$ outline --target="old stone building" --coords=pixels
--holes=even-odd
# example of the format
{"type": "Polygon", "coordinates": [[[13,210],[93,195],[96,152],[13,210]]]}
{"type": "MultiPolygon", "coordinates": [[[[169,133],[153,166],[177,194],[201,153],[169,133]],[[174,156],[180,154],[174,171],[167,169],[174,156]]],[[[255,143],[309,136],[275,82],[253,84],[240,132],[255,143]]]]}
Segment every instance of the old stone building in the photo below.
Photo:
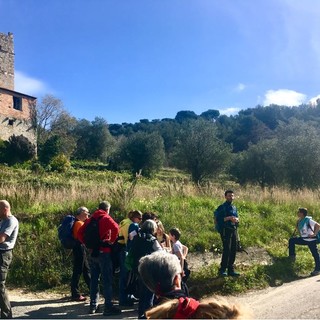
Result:
{"type": "Polygon", "coordinates": [[[8,140],[11,135],[24,135],[31,142],[36,145],[36,138],[35,129],[32,124],[31,117],[31,111],[36,102],[36,98],[19,92],[14,91],[14,53],[13,34],[11,33],[6,34],[0,33],[0,139],[4,140],[8,140]]]}

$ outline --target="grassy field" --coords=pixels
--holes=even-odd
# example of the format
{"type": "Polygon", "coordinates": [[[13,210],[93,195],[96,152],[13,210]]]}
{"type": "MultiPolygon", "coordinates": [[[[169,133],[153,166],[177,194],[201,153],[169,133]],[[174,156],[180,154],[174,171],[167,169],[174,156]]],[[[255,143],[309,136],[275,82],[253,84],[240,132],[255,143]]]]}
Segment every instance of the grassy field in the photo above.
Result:
{"type": "Polygon", "coordinates": [[[294,229],[297,207],[302,206],[309,208],[310,214],[319,220],[319,192],[306,190],[296,191],[275,188],[262,190],[257,187],[244,188],[232,183],[225,182],[208,184],[200,187],[192,184],[187,176],[180,172],[165,169],[152,180],[142,178],[133,181],[129,175],[104,171],[90,170],[90,168],[73,170],[65,174],[53,173],[45,173],[37,175],[26,169],[14,169],[0,166],[0,198],[6,199],[11,203],[13,212],[20,221],[20,233],[8,282],[14,286],[26,286],[36,289],[44,289],[64,286],[69,283],[71,271],[71,257],[69,251],[62,249],[57,238],[57,228],[64,215],[75,212],[77,207],[84,205],[93,211],[100,200],[109,200],[112,204],[111,214],[118,221],[125,217],[129,210],[153,211],[159,214],[161,220],[166,228],[179,227],[182,232],[182,242],[186,244],[191,252],[218,251],[221,246],[219,236],[214,230],[212,215],[215,208],[224,201],[223,193],[226,188],[233,188],[236,194],[236,204],[239,210],[241,221],[240,233],[244,247],[264,247],[272,257],[275,263],[266,266],[262,265],[238,266],[243,276],[236,280],[230,279],[222,280],[216,278],[218,265],[205,266],[192,274],[190,282],[194,294],[198,296],[218,292],[228,294],[271,285],[277,285],[297,278],[312,271],[313,264],[311,256],[306,248],[298,248],[298,260],[294,266],[285,258],[287,254],[287,241],[294,229]]]}

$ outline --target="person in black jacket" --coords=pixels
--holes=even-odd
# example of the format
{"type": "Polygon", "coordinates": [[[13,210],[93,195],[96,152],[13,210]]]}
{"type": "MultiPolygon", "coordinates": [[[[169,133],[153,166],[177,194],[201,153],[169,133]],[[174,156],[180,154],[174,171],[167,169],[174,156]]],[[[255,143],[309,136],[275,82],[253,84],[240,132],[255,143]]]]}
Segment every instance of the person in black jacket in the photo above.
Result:
{"type": "MultiPolygon", "coordinates": [[[[160,245],[155,236],[157,231],[157,225],[155,221],[151,220],[146,220],[142,225],[140,230],[138,234],[133,240],[130,252],[133,258],[133,263],[132,268],[134,273],[138,274],[138,273],[139,262],[141,258],[154,252],[162,249],[161,245],[160,245]]],[[[138,318],[144,318],[145,311],[153,306],[154,294],[146,287],[141,279],[138,275],[139,287],[139,295],[138,318]]]]}

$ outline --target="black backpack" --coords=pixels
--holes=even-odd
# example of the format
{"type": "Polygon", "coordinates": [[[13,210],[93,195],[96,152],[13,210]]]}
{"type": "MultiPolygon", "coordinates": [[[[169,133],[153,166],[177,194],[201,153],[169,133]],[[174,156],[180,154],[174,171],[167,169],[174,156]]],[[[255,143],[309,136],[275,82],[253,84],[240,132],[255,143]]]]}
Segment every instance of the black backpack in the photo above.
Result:
{"type": "Polygon", "coordinates": [[[87,248],[93,250],[92,252],[92,256],[97,256],[99,253],[99,249],[101,245],[101,242],[99,230],[99,222],[102,217],[101,215],[98,219],[91,217],[89,223],[86,225],[83,236],[84,243],[87,248]]]}
{"type": "Polygon", "coordinates": [[[73,234],[73,228],[75,220],[76,220],[74,216],[70,215],[67,215],[59,226],[58,229],[58,236],[61,243],[63,247],[67,249],[73,249],[77,242],[78,241],[74,239],[72,232],[73,234]]]}

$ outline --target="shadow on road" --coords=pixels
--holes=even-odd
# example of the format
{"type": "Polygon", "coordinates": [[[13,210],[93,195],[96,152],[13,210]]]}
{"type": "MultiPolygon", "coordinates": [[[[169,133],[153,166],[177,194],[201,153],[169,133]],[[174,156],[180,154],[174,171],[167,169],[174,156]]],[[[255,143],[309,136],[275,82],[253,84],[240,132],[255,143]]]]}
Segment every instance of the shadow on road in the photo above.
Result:
{"type": "Polygon", "coordinates": [[[133,318],[137,318],[137,304],[129,308],[122,308],[122,312],[120,315],[107,317],[103,316],[103,308],[101,308],[101,313],[99,313],[92,315],[89,314],[89,304],[85,304],[71,301],[67,298],[63,298],[63,299],[45,300],[17,301],[12,301],[13,311],[15,318],[24,319],[82,319],[86,319],[107,318],[111,319],[133,318]]]}

